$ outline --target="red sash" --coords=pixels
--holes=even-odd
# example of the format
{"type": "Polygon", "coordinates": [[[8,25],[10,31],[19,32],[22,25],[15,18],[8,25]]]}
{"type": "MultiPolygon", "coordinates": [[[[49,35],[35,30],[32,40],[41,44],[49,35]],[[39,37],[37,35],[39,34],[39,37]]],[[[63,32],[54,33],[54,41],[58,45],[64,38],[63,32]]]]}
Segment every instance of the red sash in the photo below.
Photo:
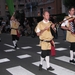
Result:
{"type": "Polygon", "coordinates": [[[17,32],[17,36],[20,37],[20,34],[18,30],[16,30],[17,32]]]}
{"type": "Polygon", "coordinates": [[[50,41],[51,45],[51,56],[55,56],[56,54],[55,48],[52,41],[50,41]]]}

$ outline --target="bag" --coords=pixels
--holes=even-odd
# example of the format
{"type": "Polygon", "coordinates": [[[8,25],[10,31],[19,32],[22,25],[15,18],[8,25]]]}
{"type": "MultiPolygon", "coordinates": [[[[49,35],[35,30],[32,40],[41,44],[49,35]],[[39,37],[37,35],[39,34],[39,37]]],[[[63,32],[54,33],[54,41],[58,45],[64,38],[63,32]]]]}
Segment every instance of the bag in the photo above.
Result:
{"type": "Polygon", "coordinates": [[[51,56],[55,56],[56,54],[55,48],[52,41],[50,41],[51,45],[51,53],[50,51],[51,55],[51,56]]]}

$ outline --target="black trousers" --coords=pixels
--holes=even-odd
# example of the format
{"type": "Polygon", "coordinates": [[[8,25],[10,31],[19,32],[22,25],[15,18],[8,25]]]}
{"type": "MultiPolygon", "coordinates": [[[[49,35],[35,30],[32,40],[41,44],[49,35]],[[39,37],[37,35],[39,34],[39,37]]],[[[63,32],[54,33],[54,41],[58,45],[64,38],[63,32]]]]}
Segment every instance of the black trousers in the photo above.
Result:
{"type": "Polygon", "coordinates": [[[12,35],[12,41],[17,40],[19,40],[19,37],[16,35],[12,35]]]}
{"type": "Polygon", "coordinates": [[[50,56],[50,50],[42,50],[41,55],[41,57],[45,58],[46,56],[50,56]]]}
{"type": "Polygon", "coordinates": [[[75,52],[75,41],[74,43],[70,43],[71,47],[70,45],[70,50],[74,50],[72,51],[75,52]]]}

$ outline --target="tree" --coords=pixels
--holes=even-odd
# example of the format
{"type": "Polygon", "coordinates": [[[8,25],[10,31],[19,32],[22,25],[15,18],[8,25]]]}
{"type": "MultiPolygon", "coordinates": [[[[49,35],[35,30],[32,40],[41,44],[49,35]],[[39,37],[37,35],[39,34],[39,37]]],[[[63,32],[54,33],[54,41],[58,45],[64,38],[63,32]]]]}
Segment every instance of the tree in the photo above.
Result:
{"type": "Polygon", "coordinates": [[[70,8],[68,7],[74,6],[75,8],[75,0],[63,0],[63,5],[64,3],[65,7],[70,8]]]}

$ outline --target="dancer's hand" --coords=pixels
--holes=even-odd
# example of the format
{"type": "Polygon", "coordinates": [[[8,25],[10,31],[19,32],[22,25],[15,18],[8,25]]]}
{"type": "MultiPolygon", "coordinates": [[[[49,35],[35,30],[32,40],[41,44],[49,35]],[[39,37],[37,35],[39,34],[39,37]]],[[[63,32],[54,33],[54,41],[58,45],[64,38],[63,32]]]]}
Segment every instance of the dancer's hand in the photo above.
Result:
{"type": "Polygon", "coordinates": [[[47,27],[46,26],[44,30],[47,30],[51,28],[48,26],[47,27]]]}

